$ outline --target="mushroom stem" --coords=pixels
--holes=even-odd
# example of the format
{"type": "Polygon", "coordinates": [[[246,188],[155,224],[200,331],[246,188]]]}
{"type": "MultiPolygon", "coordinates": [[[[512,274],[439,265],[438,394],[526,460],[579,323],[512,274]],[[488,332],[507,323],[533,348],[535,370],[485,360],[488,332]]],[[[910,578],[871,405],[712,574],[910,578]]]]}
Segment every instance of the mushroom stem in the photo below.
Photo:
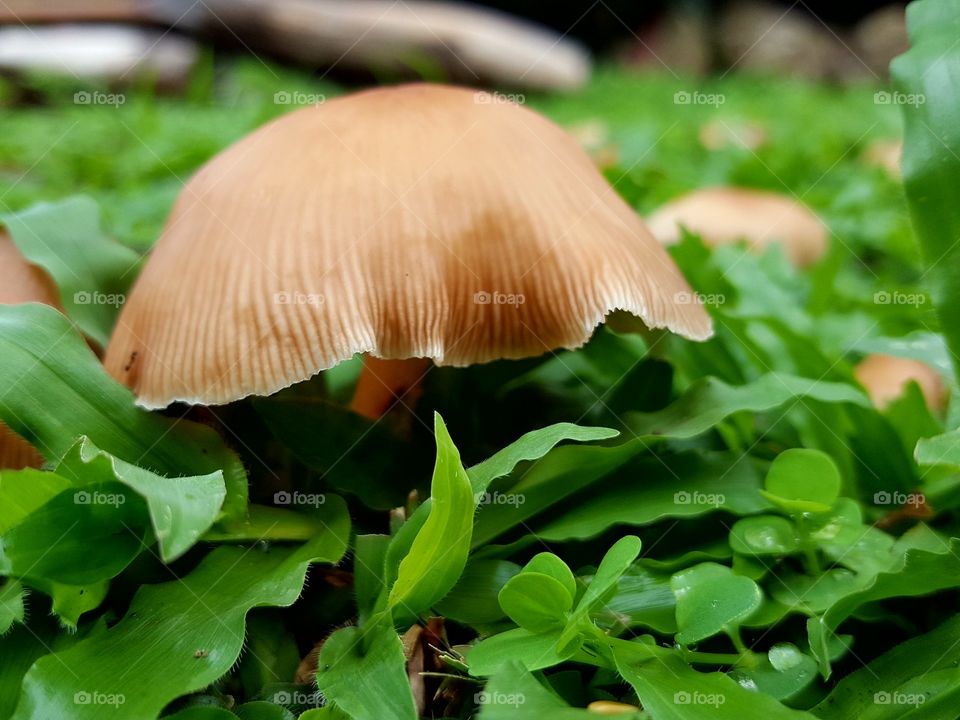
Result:
{"type": "Polygon", "coordinates": [[[431,362],[428,358],[384,359],[365,355],[363,368],[357,382],[351,405],[353,411],[372,420],[380,419],[397,401],[413,406],[420,394],[420,382],[428,370],[431,362]]]}

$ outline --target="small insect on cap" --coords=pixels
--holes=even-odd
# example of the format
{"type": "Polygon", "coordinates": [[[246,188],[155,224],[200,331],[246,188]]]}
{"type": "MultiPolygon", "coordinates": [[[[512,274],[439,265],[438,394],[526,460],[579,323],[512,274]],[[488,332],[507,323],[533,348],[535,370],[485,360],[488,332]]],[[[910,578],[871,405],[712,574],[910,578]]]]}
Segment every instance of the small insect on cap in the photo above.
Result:
{"type": "MultiPolygon", "coordinates": [[[[17,304],[29,302],[39,302],[57,307],[61,307],[57,288],[46,272],[26,260],[5,231],[0,227],[0,304],[17,304]]],[[[27,467],[41,467],[42,458],[33,447],[0,422],[0,469],[17,469],[27,467]]]]}
{"type": "Polygon", "coordinates": [[[133,389],[144,407],[163,407],[174,401],[219,405],[250,395],[268,395],[361,353],[385,359],[427,358],[440,365],[462,366],[504,358],[521,358],[582,345],[610,311],[622,310],[640,317],[649,327],[664,327],[695,340],[711,336],[711,321],[702,306],[689,302],[690,289],[676,266],[633,211],[604,180],[580,146],[554,123],[500,95],[439,85],[418,84],[370,90],[298,110],[260,128],[208,162],[184,188],[151,257],[127,301],[106,355],[106,369],[133,389]]]}
{"type": "Polygon", "coordinates": [[[787,197],[775,193],[730,187],[713,187],[694,191],[676,198],[659,208],[648,220],[649,226],[660,242],[666,245],[678,242],[681,236],[681,226],[693,233],[700,235],[707,246],[718,246],[745,240],[752,249],[763,249],[773,243],[781,244],[785,255],[795,267],[803,267],[816,262],[826,251],[828,244],[828,231],[820,219],[807,207],[787,197]]]}

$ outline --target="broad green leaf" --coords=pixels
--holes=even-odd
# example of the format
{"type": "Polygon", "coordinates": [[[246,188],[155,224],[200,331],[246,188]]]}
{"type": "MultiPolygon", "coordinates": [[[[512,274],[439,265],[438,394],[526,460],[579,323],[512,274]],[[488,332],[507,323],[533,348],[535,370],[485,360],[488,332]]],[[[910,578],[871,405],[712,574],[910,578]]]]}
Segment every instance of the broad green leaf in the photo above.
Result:
{"type": "Polygon", "coordinates": [[[496,597],[505,584],[521,570],[520,566],[512,562],[495,559],[479,559],[473,558],[468,563],[456,585],[434,608],[442,616],[464,624],[483,625],[499,621],[506,618],[496,597]]]}
{"type": "MultiPolygon", "coordinates": [[[[270,685],[288,681],[295,676],[300,660],[300,652],[294,637],[287,629],[279,616],[271,611],[254,611],[248,616],[246,634],[246,648],[236,673],[243,686],[246,697],[257,697],[270,685]]],[[[280,704],[285,697],[279,693],[275,693],[271,700],[280,704]]]]}
{"type": "Polygon", "coordinates": [[[960,429],[931,437],[919,439],[915,448],[914,457],[917,463],[922,466],[949,466],[953,468],[960,468],[960,429]]]}
{"type": "Polygon", "coordinates": [[[73,479],[75,486],[80,487],[101,483],[117,482],[126,486],[141,496],[147,505],[154,534],[159,546],[161,559],[165,562],[171,562],[189,549],[217,519],[226,494],[222,472],[218,470],[208,475],[163,477],[114,457],[98,448],[87,438],[82,438],[63,458],[56,468],[57,475],[73,479]]]}
{"type": "Polygon", "coordinates": [[[632,686],[645,710],[656,720],[713,720],[718,717],[735,718],[741,720],[813,720],[813,715],[785,707],[769,695],[745,688],[727,675],[718,672],[704,673],[696,671],[683,660],[677,652],[662,650],[656,657],[638,662],[631,646],[638,644],[616,640],[613,654],[619,674],[632,686]]]}
{"type": "Polygon", "coordinates": [[[337,562],[345,551],[350,526],[345,504],[338,499],[321,507],[326,529],[310,542],[295,548],[216,548],[187,576],[164,584],[141,586],[124,617],[112,627],[93,634],[67,650],[40,658],[27,673],[14,720],[42,717],[68,717],[74,720],[101,720],[105,706],[94,701],[123,698],[119,706],[125,720],[153,720],[172,699],[205,687],[227,672],[235,663],[243,647],[245,616],[255,606],[289,606],[300,596],[307,568],[312,562],[337,562]],[[86,705],[74,702],[77,693],[92,700],[86,705]]]}
{"type": "Polygon", "coordinates": [[[808,619],[807,628],[811,650],[818,661],[824,678],[829,678],[831,671],[830,661],[826,651],[827,643],[831,635],[841,623],[866,604],[893,597],[911,597],[927,595],[945,589],[960,587],[960,540],[953,539],[948,547],[939,552],[931,552],[924,550],[908,550],[890,570],[877,574],[866,587],[856,592],[842,596],[827,608],[823,615],[808,619]]]}
{"type": "Polygon", "coordinates": [[[762,597],[760,589],[754,581],[746,577],[735,575],[728,567],[713,563],[703,563],[673,575],[671,586],[676,597],[677,641],[684,645],[689,645],[722,632],[731,632],[760,607],[762,597]]]}
{"type": "Polygon", "coordinates": [[[617,619],[631,627],[641,626],[650,628],[660,633],[670,635],[675,634],[677,630],[675,614],[676,600],[670,585],[670,576],[635,564],[620,578],[616,592],[604,605],[603,610],[613,614],[617,619]]]}
{"type": "Polygon", "coordinates": [[[898,720],[902,717],[928,718],[953,716],[960,698],[960,616],[955,616],[934,630],[901,643],[878,658],[841,679],[826,698],[811,711],[824,720],[845,720],[849,718],[862,718],[866,720],[898,720]],[[943,684],[928,695],[928,688],[922,685],[923,677],[944,673],[943,684]]]}
{"type": "Polygon", "coordinates": [[[509,475],[520,462],[537,460],[549,453],[557,444],[564,441],[591,442],[614,438],[620,434],[617,430],[599,427],[584,427],[569,423],[560,423],[527,433],[486,460],[467,469],[475,492],[484,493],[494,480],[509,475]]]}
{"type": "Polygon", "coordinates": [[[325,480],[337,489],[356,495],[372,508],[387,509],[401,505],[410,489],[408,485],[392,481],[397,467],[407,467],[410,476],[418,477],[420,469],[419,456],[415,456],[391,429],[388,422],[373,422],[324,397],[301,398],[298,387],[294,387],[266,398],[256,398],[253,404],[273,435],[305,465],[323,474],[325,480]],[[324,428],[324,433],[318,433],[316,428],[324,428]]]}
{"type": "Polygon", "coordinates": [[[239,716],[224,708],[212,706],[195,706],[187,708],[168,716],[165,716],[165,720],[233,720],[239,716]]]}
{"type": "Polygon", "coordinates": [[[794,525],[790,520],[781,516],[766,515],[744,518],[736,522],[730,532],[730,544],[734,552],[751,555],[786,555],[798,552],[800,548],[794,525]]]}
{"type": "Polygon", "coordinates": [[[236,708],[236,716],[242,720],[295,720],[294,715],[287,709],[278,705],[263,701],[255,701],[241,705],[236,708]]]}
{"type": "Polygon", "coordinates": [[[575,577],[567,564],[555,554],[547,552],[542,552],[534,556],[523,568],[524,573],[534,572],[551,576],[559,582],[566,590],[570,596],[571,602],[577,597],[577,583],[575,577]]]}
{"type": "Polygon", "coordinates": [[[142,551],[149,537],[149,519],[146,506],[136,495],[118,483],[108,483],[62,492],[0,537],[0,575],[8,575],[32,582],[71,585],[88,585],[115,577],[142,551]]]}
{"type": "Polygon", "coordinates": [[[54,473],[27,468],[22,470],[0,470],[0,536],[5,533],[58,494],[72,486],[71,481],[54,473]]]}
{"type": "Polygon", "coordinates": [[[617,446],[565,446],[557,448],[531,466],[517,484],[510,488],[510,493],[523,502],[485,505],[481,507],[476,519],[473,545],[478,547],[507,531],[525,523],[532,517],[608,475],[644,450],[643,446],[636,442],[627,442],[617,446]]]}
{"type": "Polygon", "coordinates": [[[435,415],[435,428],[437,455],[431,491],[431,511],[399,566],[397,578],[389,592],[388,605],[410,616],[426,610],[448,593],[460,577],[469,553],[475,503],[470,481],[462,466],[459,454],[440,416],[435,415]]]}
{"type": "Polygon", "coordinates": [[[579,599],[563,633],[560,638],[558,647],[561,654],[571,652],[577,645],[582,625],[589,622],[589,614],[614,595],[620,579],[628,570],[637,558],[641,549],[641,540],[635,536],[629,535],[621,538],[607,551],[586,589],[579,599]]]}
{"type": "Polygon", "coordinates": [[[770,648],[757,667],[736,669],[729,674],[742,685],[749,687],[756,687],[759,691],[782,701],[790,700],[814,682],[818,676],[817,661],[790,643],[779,643],[770,648]]]}
{"type": "MultiPolygon", "coordinates": [[[[557,443],[567,440],[584,440],[605,439],[617,435],[616,431],[603,428],[591,428],[565,423],[560,423],[527,433],[491,457],[467,471],[476,498],[480,499],[487,490],[491,482],[501,476],[510,473],[520,462],[538,460],[542,457],[569,452],[561,448],[554,449],[557,443]]],[[[414,539],[430,513],[431,500],[427,499],[413,514],[397,533],[387,553],[386,570],[386,581],[389,585],[394,581],[399,563],[408,554],[414,539]]],[[[484,509],[488,514],[503,506],[492,506],[484,509]]],[[[477,529],[474,527],[474,545],[482,544],[477,538],[477,529]]]]}
{"type": "Polygon", "coordinates": [[[546,718],[561,720],[589,720],[598,716],[588,711],[571,707],[551,689],[543,685],[526,669],[516,663],[510,663],[490,679],[485,687],[474,695],[474,702],[480,707],[479,720],[539,720],[546,718]]]}
{"type": "Polygon", "coordinates": [[[663,410],[652,413],[627,413],[624,418],[632,432],[644,439],[671,438],[680,439],[693,437],[710,429],[732,414],[743,411],[762,412],[773,410],[794,399],[806,399],[830,403],[849,403],[870,408],[869,400],[851,385],[833,382],[819,381],[782,373],[769,373],[746,385],[732,386],[712,377],[704,378],[696,382],[675,402],[663,410]]]}
{"type": "Polygon", "coordinates": [[[375,612],[377,602],[383,594],[386,588],[384,574],[386,553],[390,543],[390,537],[385,535],[358,535],[354,542],[354,585],[361,624],[375,612]]]}
{"type": "Polygon", "coordinates": [[[86,335],[105,348],[129,288],[139,271],[140,257],[136,252],[109,239],[102,230],[98,207],[90,197],[77,196],[54,203],[39,203],[22,212],[0,216],[0,225],[5,226],[12,240],[26,259],[44,269],[54,280],[59,290],[63,307],[86,335]]]}
{"type": "Polygon", "coordinates": [[[508,581],[498,595],[499,604],[508,617],[519,626],[532,632],[546,632],[563,627],[568,614],[573,606],[574,598],[562,583],[550,575],[525,570],[508,581]]]}
{"type": "Polygon", "coordinates": [[[737,514],[750,514],[769,509],[770,505],[759,494],[762,479],[754,461],[748,457],[730,458],[728,453],[682,453],[673,455],[637,458],[621,471],[595,485],[570,509],[545,521],[545,525],[531,524],[538,538],[549,541],[592,538],[618,524],[641,526],[671,517],[693,517],[721,511],[737,514]]]}
{"type": "Polygon", "coordinates": [[[14,579],[8,579],[0,588],[0,635],[6,634],[15,624],[24,622],[25,614],[25,600],[26,592],[21,583],[14,579]]]}
{"type": "Polygon", "coordinates": [[[638,557],[641,549],[641,540],[635,536],[629,535],[621,538],[607,551],[585,591],[578,602],[576,608],[577,614],[585,614],[594,610],[611,592],[617,585],[620,579],[638,557]]]}
{"type": "Polygon", "coordinates": [[[558,665],[571,657],[573,650],[562,653],[558,651],[559,631],[547,633],[534,633],[522,628],[515,628],[491,636],[480,641],[470,649],[467,655],[467,661],[471,675],[478,676],[489,676],[501,671],[505,667],[516,662],[529,670],[534,671],[558,665]]]}
{"type": "MultiPolygon", "coordinates": [[[[933,299],[945,337],[954,357],[960,352],[960,282],[956,270],[960,262],[960,212],[952,190],[960,180],[960,111],[956,102],[960,92],[960,48],[955,44],[960,3],[956,0],[920,0],[908,6],[907,23],[911,46],[908,52],[892,61],[891,71],[895,86],[905,100],[900,104],[904,121],[904,146],[901,164],[905,189],[912,220],[926,263],[925,281],[933,299]]],[[[960,368],[954,362],[954,372],[960,372],[960,368]]]]}
{"type": "Polygon", "coordinates": [[[356,720],[415,720],[417,716],[410,684],[407,677],[405,657],[401,641],[394,628],[388,613],[381,613],[364,628],[350,627],[337,630],[324,642],[319,658],[317,684],[327,699],[356,720]]]}
{"type": "Polygon", "coordinates": [[[64,457],[82,435],[102,450],[126,462],[164,476],[196,476],[222,471],[228,495],[221,510],[226,518],[239,518],[247,512],[247,476],[240,460],[211,428],[183,420],[173,420],[136,408],[132,393],[109,377],[93,353],[64,316],[52,308],[36,304],[0,306],[0,376],[10,380],[9,390],[0,396],[0,419],[29,441],[52,463],[64,457]]]}
{"type": "Polygon", "coordinates": [[[841,480],[839,471],[830,457],[821,451],[799,448],[793,448],[780,453],[773,461],[766,476],[764,497],[791,513],[816,513],[829,511],[840,491],[841,480]]]}

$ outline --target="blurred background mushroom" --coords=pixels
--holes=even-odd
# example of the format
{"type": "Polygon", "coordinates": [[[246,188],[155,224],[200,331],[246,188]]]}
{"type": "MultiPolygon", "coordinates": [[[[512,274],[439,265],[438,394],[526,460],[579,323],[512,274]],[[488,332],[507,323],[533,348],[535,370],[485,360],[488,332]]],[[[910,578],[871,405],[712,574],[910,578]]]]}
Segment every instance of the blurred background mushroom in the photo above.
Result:
{"type": "Polygon", "coordinates": [[[640,318],[649,328],[665,328],[698,341],[711,335],[711,321],[701,305],[689,302],[690,290],[676,266],[632,210],[605,181],[576,141],[546,118],[495,94],[437,85],[410,85],[366,91],[288,114],[249,135],[207,163],[185,187],[119,319],[104,362],[111,373],[132,388],[144,407],[164,407],[176,401],[221,405],[249,395],[268,395],[364,352],[371,358],[359,383],[353,409],[376,418],[423,375],[426,360],[455,367],[581,346],[610,312],[621,310],[640,318]]]}
{"type": "Polygon", "coordinates": [[[710,247],[745,241],[751,249],[763,249],[774,243],[781,245],[785,255],[795,266],[802,267],[815,263],[826,252],[828,244],[828,231],[820,219],[808,208],[797,201],[775,193],[734,187],[711,187],[685,194],[665,204],[649,217],[649,227],[661,243],[668,245],[678,242],[683,228],[701,237],[710,247]]]}
{"type": "Polygon", "coordinates": [[[914,382],[918,385],[929,408],[937,412],[943,412],[947,401],[948,392],[940,374],[930,366],[918,360],[877,353],[868,355],[854,369],[854,374],[858,382],[864,387],[875,406],[881,409],[888,407],[895,400],[903,396],[909,383],[914,382]]]}
{"type": "MultiPolygon", "coordinates": [[[[59,294],[56,287],[48,275],[41,269],[27,262],[4,230],[0,227],[0,304],[16,304],[30,302],[39,302],[60,308],[59,294]]],[[[17,469],[25,467],[40,467],[43,462],[41,455],[26,441],[0,422],[0,469],[17,469]]]]}

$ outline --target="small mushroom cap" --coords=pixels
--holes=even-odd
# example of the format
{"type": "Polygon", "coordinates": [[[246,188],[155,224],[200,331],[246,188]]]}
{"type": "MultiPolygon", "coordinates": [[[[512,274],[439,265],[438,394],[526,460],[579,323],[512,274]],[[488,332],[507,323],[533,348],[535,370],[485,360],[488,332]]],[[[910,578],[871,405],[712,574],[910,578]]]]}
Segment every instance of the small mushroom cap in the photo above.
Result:
{"type": "Polygon", "coordinates": [[[609,186],[574,139],[540,115],[488,93],[436,85],[409,85],[371,90],[295,111],[257,130],[208,162],[185,186],[152,255],[126,302],[104,361],[109,372],[132,388],[145,407],[162,407],[171,403],[222,404],[253,394],[266,396],[362,352],[388,359],[423,357],[442,365],[461,366],[503,358],[520,358],[583,344],[607,314],[620,308],[641,318],[650,327],[665,327],[692,339],[706,339],[713,330],[703,307],[685,302],[689,289],[679,270],[636,215],[609,186]]]}
{"type": "MultiPolygon", "coordinates": [[[[42,269],[27,262],[5,231],[0,227],[0,304],[17,304],[27,302],[40,302],[60,308],[60,303],[57,289],[51,278],[42,269]]],[[[29,444],[0,421],[0,469],[18,469],[26,467],[40,467],[43,461],[41,455],[29,444]]]]}
{"type": "Polygon", "coordinates": [[[776,193],[731,187],[714,187],[699,190],[683,195],[665,204],[648,219],[648,225],[660,242],[668,245],[680,241],[682,226],[701,236],[708,246],[717,246],[745,240],[751,248],[762,249],[772,243],[781,243],[785,254],[795,266],[802,267],[815,262],[825,253],[828,243],[828,231],[819,218],[804,205],[776,193]]]}
{"type": "Polygon", "coordinates": [[[854,376],[866,390],[875,406],[882,409],[898,398],[902,396],[908,383],[913,381],[918,384],[928,406],[935,411],[943,411],[947,398],[947,391],[941,377],[938,372],[921,361],[883,354],[870,354],[854,368],[854,376]]]}

